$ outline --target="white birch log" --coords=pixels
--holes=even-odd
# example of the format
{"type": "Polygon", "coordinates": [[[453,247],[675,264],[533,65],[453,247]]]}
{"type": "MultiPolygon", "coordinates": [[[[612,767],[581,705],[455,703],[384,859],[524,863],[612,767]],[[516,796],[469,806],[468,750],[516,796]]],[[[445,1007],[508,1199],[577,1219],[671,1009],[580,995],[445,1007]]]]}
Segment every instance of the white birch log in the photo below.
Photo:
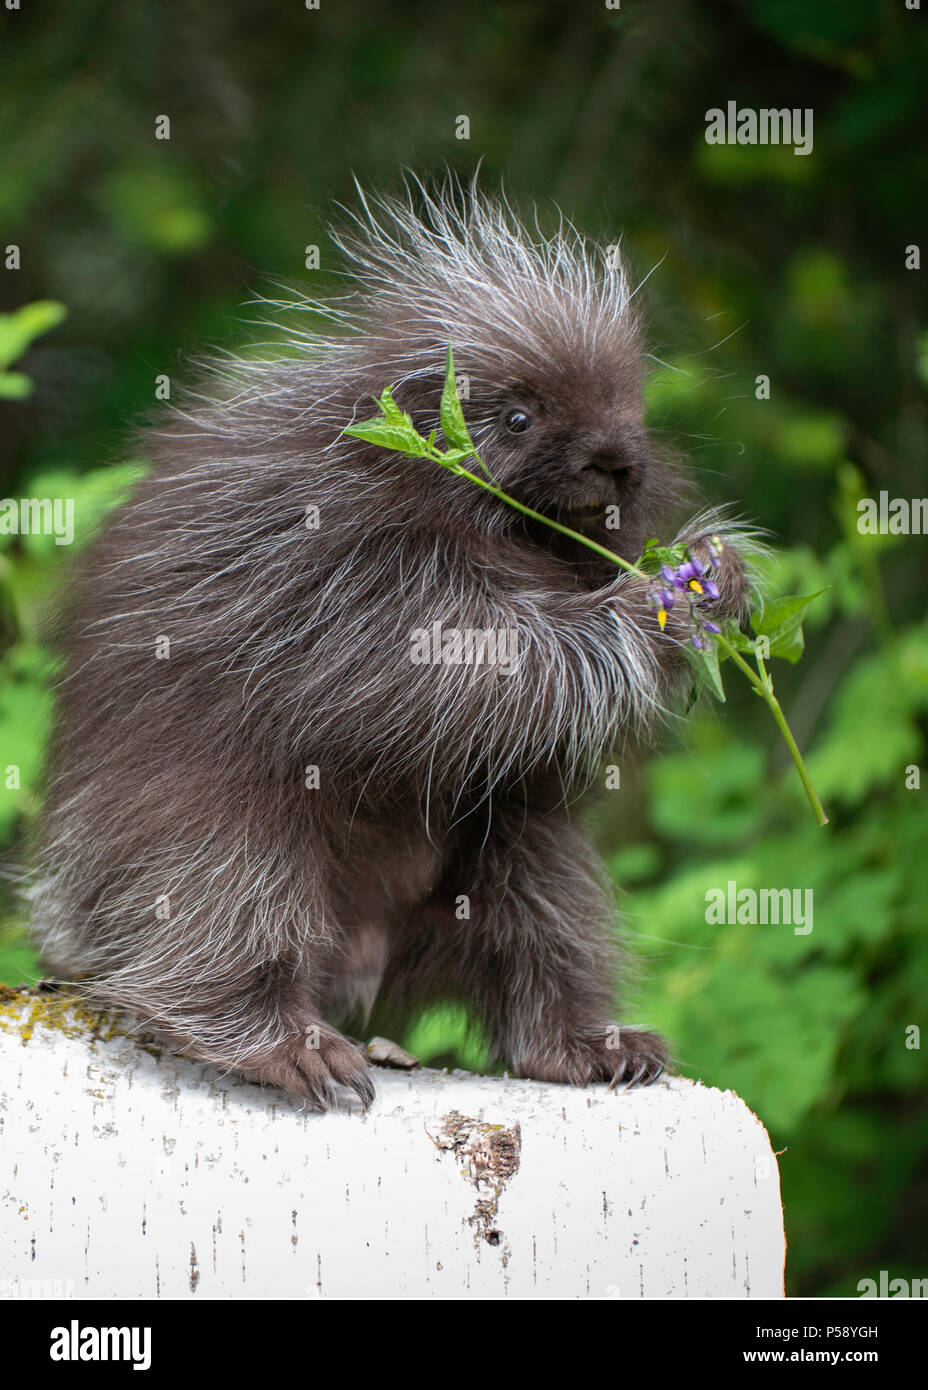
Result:
{"type": "Polygon", "coordinates": [[[784,1241],[777,1166],[765,1128],[736,1095],[678,1079],[623,1093],[445,1072],[376,1070],[377,1100],[366,1115],[353,1103],[322,1116],[306,1112],[297,1100],[159,1051],[54,995],[15,996],[0,997],[0,1296],[123,1299],[764,1298],[783,1294],[784,1241]]]}

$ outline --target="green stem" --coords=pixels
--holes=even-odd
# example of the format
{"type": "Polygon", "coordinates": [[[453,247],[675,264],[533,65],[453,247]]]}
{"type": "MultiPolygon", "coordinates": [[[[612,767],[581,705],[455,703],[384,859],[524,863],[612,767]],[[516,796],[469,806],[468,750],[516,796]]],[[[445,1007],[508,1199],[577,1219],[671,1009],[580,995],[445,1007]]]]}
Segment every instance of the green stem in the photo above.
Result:
{"type": "MultiPolygon", "coordinates": [[[[630,573],[647,580],[652,577],[620,556],[580,533],[523,504],[495,485],[488,482],[457,464],[450,469],[457,475],[466,477],[525,515],[571,538],[630,573]]],[[[441,452],[436,450],[434,456],[436,462],[443,462],[441,452]]]]}
{"type": "Polygon", "coordinates": [[[767,704],[788,748],[819,827],[828,825],[828,817],[818,797],[797,744],[780,705],[771,688],[768,677],[767,682],[761,679],[722,634],[718,634],[716,640],[726,653],[745,674],[758,694],[767,704]]]}
{"type": "MultiPolygon", "coordinates": [[[[752,670],[733,645],[721,634],[717,634],[716,640],[720,646],[746,676],[757,693],[767,704],[788,748],[819,827],[828,825],[828,817],[818,797],[797,744],[780,705],[773,692],[772,683],[762,658],[757,656],[759,674],[752,670]]],[[[467,478],[523,514],[571,538],[630,573],[648,581],[653,577],[596,542],[521,503],[494,484],[486,481],[458,464],[453,465],[444,464],[456,474],[467,478]]],[[[439,464],[444,462],[442,452],[433,446],[432,456],[439,464]]],[[[475,453],[478,462],[483,466],[479,456],[475,453]]]]}

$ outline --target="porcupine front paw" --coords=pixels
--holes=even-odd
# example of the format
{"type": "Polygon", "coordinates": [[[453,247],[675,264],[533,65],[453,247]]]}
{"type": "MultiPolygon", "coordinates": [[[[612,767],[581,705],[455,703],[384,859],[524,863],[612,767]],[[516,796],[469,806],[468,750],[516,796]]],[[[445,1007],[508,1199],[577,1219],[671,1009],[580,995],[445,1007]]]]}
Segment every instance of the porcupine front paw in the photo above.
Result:
{"type": "Polygon", "coordinates": [[[707,534],[695,538],[687,543],[693,560],[718,590],[718,597],[706,603],[706,609],[719,618],[739,617],[748,610],[750,599],[750,587],[744,563],[737,549],[725,537],[707,534]]]}
{"type": "Polygon", "coordinates": [[[348,1087],[356,1093],[366,1110],[374,1099],[375,1089],[369,1066],[360,1050],[334,1029],[321,1022],[313,1022],[297,1033],[270,1048],[265,1055],[251,1058],[239,1070],[246,1079],[279,1087],[308,1101],[312,1109],[320,1112],[329,1109],[337,1100],[339,1086],[348,1087]]]}
{"type": "Polygon", "coordinates": [[[594,1080],[608,1082],[610,1089],[650,1085],[659,1079],[669,1067],[669,1056],[666,1042],[654,1032],[621,1027],[617,1024],[608,1024],[602,1037],[594,1039],[592,1043],[594,1080]]]}
{"type": "Polygon", "coordinates": [[[587,1036],[553,1047],[549,1046],[532,1051],[515,1063],[517,1074],[531,1079],[584,1086],[592,1082],[608,1082],[611,1090],[622,1084],[623,1088],[651,1085],[667,1070],[669,1063],[666,1043],[655,1033],[607,1024],[587,1036]]]}

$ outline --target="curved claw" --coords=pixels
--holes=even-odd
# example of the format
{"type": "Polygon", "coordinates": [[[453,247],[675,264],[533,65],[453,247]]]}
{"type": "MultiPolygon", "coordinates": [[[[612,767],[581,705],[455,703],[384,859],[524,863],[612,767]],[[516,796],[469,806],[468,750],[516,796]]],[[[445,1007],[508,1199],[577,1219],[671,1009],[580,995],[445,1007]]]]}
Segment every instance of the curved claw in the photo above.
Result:
{"type": "Polygon", "coordinates": [[[350,1079],[348,1083],[358,1096],[362,1103],[365,1110],[369,1109],[375,1097],[376,1092],[374,1082],[369,1072],[356,1072],[350,1079]]]}
{"type": "Polygon", "coordinates": [[[649,1086],[656,1082],[667,1070],[667,1061],[662,1042],[652,1035],[640,1034],[628,1035],[627,1046],[628,1050],[621,1053],[610,1069],[612,1074],[607,1087],[614,1091],[619,1089],[623,1092],[638,1086],[649,1086]]]}

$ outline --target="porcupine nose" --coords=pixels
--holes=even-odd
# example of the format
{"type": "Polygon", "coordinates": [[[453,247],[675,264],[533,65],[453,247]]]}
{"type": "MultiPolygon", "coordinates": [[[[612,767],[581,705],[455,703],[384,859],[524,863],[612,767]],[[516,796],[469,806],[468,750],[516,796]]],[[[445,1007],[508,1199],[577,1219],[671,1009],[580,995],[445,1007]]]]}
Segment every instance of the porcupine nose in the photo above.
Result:
{"type": "Polygon", "coordinates": [[[614,474],[625,470],[632,466],[632,460],[624,450],[617,447],[608,447],[595,450],[591,453],[586,467],[607,474],[614,474]]]}

